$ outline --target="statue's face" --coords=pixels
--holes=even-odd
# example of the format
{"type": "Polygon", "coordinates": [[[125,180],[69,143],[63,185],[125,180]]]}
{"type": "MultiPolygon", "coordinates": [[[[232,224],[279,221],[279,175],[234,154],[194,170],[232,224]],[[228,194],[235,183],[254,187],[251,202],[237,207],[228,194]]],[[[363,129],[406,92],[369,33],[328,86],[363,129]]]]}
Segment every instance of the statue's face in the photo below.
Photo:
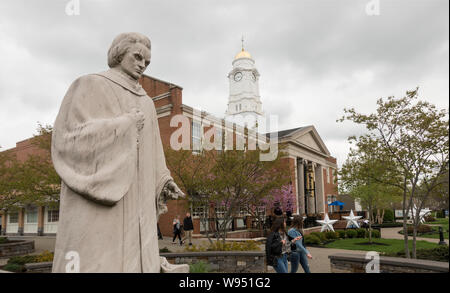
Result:
{"type": "Polygon", "coordinates": [[[150,63],[151,54],[149,49],[142,44],[136,43],[131,46],[123,57],[119,67],[122,71],[129,75],[132,79],[138,80],[142,75],[150,63]]]}

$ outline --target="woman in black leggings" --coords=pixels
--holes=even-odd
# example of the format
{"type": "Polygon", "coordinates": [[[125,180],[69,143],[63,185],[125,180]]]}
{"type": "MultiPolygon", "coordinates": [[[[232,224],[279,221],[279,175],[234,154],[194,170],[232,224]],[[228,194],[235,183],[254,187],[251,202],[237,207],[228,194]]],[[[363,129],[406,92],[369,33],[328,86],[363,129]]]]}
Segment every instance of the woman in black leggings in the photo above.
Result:
{"type": "Polygon", "coordinates": [[[180,241],[180,245],[182,245],[181,230],[181,226],[179,218],[179,215],[177,215],[175,219],[173,221],[173,234],[174,234],[172,243],[174,244],[175,243],[175,239],[178,237],[180,241]]]}

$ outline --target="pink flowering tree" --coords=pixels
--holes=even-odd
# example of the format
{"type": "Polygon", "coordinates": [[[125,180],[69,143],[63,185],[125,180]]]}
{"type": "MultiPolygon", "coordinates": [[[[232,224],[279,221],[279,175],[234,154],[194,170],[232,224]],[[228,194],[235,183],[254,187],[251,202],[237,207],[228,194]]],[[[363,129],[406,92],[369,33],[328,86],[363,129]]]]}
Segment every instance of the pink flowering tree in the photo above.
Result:
{"type": "Polygon", "coordinates": [[[274,189],[272,193],[268,196],[261,200],[265,205],[267,209],[272,210],[278,205],[284,213],[289,211],[293,213],[297,209],[296,202],[296,198],[293,189],[292,184],[287,184],[280,188],[274,189]]]}

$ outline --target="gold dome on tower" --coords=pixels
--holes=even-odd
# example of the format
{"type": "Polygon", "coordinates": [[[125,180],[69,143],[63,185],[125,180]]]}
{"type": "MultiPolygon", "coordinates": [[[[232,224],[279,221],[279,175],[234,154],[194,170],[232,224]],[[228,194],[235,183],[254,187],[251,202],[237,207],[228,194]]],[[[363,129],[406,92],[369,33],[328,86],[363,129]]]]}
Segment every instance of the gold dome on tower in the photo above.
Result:
{"type": "Polygon", "coordinates": [[[248,52],[244,50],[242,50],[242,51],[238,53],[235,57],[235,61],[236,59],[245,58],[252,58],[249,52],[248,52]]]}
{"type": "Polygon", "coordinates": [[[241,52],[240,52],[236,55],[234,59],[237,60],[235,59],[246,58],[250,58],[250,59],[252,58],[249,52],[245,51],[244,48],[244,39],[242,36],[242,48],[241,52]]]}

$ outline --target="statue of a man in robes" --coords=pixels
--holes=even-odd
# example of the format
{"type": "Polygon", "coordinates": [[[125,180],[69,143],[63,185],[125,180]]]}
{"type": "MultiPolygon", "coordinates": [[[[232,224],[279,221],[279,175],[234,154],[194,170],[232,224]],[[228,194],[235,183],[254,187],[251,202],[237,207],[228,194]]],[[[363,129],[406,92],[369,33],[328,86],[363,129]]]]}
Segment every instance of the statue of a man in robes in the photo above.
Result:
{"type": "Polygon", "coordinates": [[[115,38],[108,52],[108,64],[110,69],[101,73],[83,76],[74,81],[64,98],[53,129],[52,156],[54,167],[61,178],[60,215],[52,272],[71,272],[75,267],[78,272],[160,272],[160,267],[165,260],[159,257],[157,226],[158,216],[166,211],[166,200],[185,196],[174,182],[166,166],[154,103],[137,81],[150,63],[151,45],[149,38],[137,33],[124,33],[115,38]]]}

